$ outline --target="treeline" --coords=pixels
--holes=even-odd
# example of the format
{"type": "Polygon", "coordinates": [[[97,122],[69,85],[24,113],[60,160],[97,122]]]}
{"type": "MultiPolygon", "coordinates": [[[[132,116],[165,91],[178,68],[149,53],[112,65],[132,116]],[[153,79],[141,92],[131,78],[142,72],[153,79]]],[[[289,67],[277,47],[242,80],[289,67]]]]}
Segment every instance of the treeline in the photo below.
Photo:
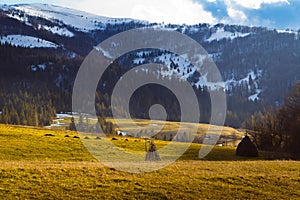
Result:
{"type": "Polygon", "coordinates": [[[2,109],[0,117],[0,123],[7,124],[21,125],[36,126],[41,126],[50,125],[51,121],[56,114],[56,110],[51,101],[51,97],[44,94],[42,95],[39,94],[34,96],[29,93],[20,91],[17,93],[10,93],[0,94],[2,98],[2,109]],[[6,99],[4,103],[3,99],[6,99]]]}
{"type": "Polygon", "coordinates": [[[268,109],[263,112],[259,112],[253,115],[248,121],[249,127],[252,131],[251,134],[253,137],[255,142],[260,150],[270,151],[277,152],[284,152],[289,153],[296,158],[300,158],[300,148],[299,150],[300,142],[300,84],[296,84],[291,92],[286,96],[284,103],[281,107],[268,109]]]}
{"type": "Polygon", "coordinates": [[[56,112],[66,112],[71,110],[71,94],[72,82],[80,65],[82,58],[77,58],[71,59],[63,55],[56,51],[45,49],[18,48],[10,45],[0,45],[0,113],[0,123],[7,124],[21,125],[38,126],[45,126],[50,125],[56,116],[56,112]],[[44,67],[37,67],[41,65],[44,67]]]}
{"type": "Polygon", "coordinates": [[[84,116],[83,116],[80,112],[78,121],[76,124],[74,117],[71,118],[71,122],[69,126],[69,130],[73,131],[90,132],[102,133],[102,132],[106,134],[116,134],[117,132],[117,127],[111,122],[105,119],[105,117],[98,117],[98,121],[94,124],[91,123],[88,115],[84,116]]]}
{"type": "Polygon", "coordinates": [[[10,84],[8,81],[9,79],[5,79],[0,81],[0,123],[5,124],[21,125],[36,126],[47,126],[51,124],[52,120],[56,117],[57,109],[62,110],[69,110],[71,98],[69,93],[58,90],[48,88],[46,83],[40,82],[39,81],[30,83],[23,80],[17,82],[12,79],[10,84]]]}

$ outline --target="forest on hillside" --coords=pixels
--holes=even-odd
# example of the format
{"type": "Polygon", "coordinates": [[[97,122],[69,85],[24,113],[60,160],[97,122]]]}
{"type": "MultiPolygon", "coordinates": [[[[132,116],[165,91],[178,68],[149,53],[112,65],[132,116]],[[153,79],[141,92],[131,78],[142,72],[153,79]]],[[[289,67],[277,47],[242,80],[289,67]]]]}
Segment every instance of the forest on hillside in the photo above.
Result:
{"type": "MultiPolygon", "coordinates": [[[[68,112],[72,110],[71,98],[74,81],[78,70],[83,61],[82,57],[71,58],[62,55],[56,51],[40,49],[19,48],[8,45],[0,45],[0,57],[1,81],[0,110],[2,113],[0,116],[0,123],[44,126],[50,124],[52,119],[55,118],[55,113],[68,112]],[[40,63],[44,63],[42,68],[40,63]]],[[[158,103],[163,105],[167,111],[169,121],[180,121],[180,107],[173,93],[162,86],[151,84],[138,89],[133,96],[130,104],[132,117],[137,118],[148,119],[149,115],[148,111],[150,106],[158,103]]],[[[95,105],[98,116],[102,115],[108,118],[112,116],[110,101],[111,94],[115,85],[123,74],[130,69],[130,66],[120,63],[125,58],[121,58],[112,63],[99,82],[96,94],[95,105]]],[[[262,107],[262,102],[257,101],[253,102],[243,98],[237,91],[236,95],[228,95],[228,108],[226,124],[233,127],[240,127],[246,118],[262,107]]],[[[210,98],[208,89],[204,87],[193,87],[199,102],[201,117],[198,122],[208,123],[210,118],[210,98]]],[[[119,108],[121,113],[123,108],[119,108]]]]}

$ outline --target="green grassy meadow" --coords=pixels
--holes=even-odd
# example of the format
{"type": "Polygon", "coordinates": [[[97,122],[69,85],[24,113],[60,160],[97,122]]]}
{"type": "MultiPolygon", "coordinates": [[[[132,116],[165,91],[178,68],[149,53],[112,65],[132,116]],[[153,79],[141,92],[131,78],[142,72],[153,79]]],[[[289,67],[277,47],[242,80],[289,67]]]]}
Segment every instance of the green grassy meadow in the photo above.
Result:
{"type": "MultiPolygon", "coordinates": [[[[94,135],[80,139],[73,136],[80,136],[76,132],[64,131],[57,131],[38,128],[0,125],[0,198],[5,199],[300,199],[300,161],[265,161],[262,156],[254,159],[235,156],[235,147],[216,147],[202,160],[198,160],[198,154],[201,144],[192,144],[186,152],[174,163],[169,166],[151,173],[131,173],[123,172],[104,166],[93,157],[85,148],[82,141],[91,140],[101,143],[113,138],[103,138],[98,141],[94,135]]],[[[114,144],[121,148],[138,153],[144,152],[144,140],[135,138],[115,137],[114,144]]],[[[158,148],[168,145],[168,141],[154,141],[158,148]]]]}

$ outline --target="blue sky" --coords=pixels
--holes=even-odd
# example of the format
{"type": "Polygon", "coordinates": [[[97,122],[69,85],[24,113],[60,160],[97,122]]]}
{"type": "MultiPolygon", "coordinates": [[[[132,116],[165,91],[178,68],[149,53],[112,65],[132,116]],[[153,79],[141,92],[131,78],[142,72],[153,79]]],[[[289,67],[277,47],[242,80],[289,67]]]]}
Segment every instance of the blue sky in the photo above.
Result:
{"type": "Polygon", "coordinates": [[[263,26],[271,28],[284,29],[290,28],[296,30],[300,29],[300,14],[298,14],[300,9],[300,0],[125,0],[52,0],[45,1],[39,0],[1,0],[1,4],[41,3],[45,3],[63,6],[81,10],[100,15],[111,17],[123,17],[139,19],[158,22],[185,24],[194,24],[206,22],[211,24],[220,23],[237,24],[255,26],[263,26]]]}

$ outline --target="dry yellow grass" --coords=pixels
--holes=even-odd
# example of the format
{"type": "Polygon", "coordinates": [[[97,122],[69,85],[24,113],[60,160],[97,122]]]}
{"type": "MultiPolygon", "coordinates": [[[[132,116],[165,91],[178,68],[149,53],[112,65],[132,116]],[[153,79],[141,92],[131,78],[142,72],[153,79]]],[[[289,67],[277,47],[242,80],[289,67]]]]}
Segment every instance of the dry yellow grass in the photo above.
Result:
{"type": "MultiPolygon", "coordinates": [[[[192,144],[188,151],[177,161],[169,166],[154,172],[137,174],[118,171],[103,165],[94,159],[84,147],[80,139],[73,138],[78,133],[66,131],[55,131],[26,127],[27,128],[12,126],[0,125],[0,195],[2,199],[300,199],[300,162],[294,161],[275,161],[249,160],[245,158],[236,157],[234,147],[217,147],[203,160],[198,160],[197,155],[201,145],[197,144],[192,144]],[[44,136],[50,133],[54,136],[44,136]],[[66,139],[65,135],[71,136],[66,139]]],[[[121,146],[126,144],[125,149],[140,152],[144,151],[144,141],[135,142],[136,139],[130,138],[118,137],[114,144],[121,146]]],[[[168,141],[156,141],[158,147],[166,145],[168,141]]],[[[93,140],[94,136],[88,139],[93,140]]]]}
{"type": "Polygon", "coordinates": [[[95,163],[87,162],[44,162],[19,161],[15,162],[0,162],[1,177],[0,181],[1,185],[0,190],[1,197],[7,199],[13,199],[17,198],[24,199],[208,199],[296,199],[300,197],[299,176],[300,163],[288,161],[238,161],[234,162],[200,161],[177,162],[170,166],[152,173],[131,174],[114,170],[95,163]]]}

